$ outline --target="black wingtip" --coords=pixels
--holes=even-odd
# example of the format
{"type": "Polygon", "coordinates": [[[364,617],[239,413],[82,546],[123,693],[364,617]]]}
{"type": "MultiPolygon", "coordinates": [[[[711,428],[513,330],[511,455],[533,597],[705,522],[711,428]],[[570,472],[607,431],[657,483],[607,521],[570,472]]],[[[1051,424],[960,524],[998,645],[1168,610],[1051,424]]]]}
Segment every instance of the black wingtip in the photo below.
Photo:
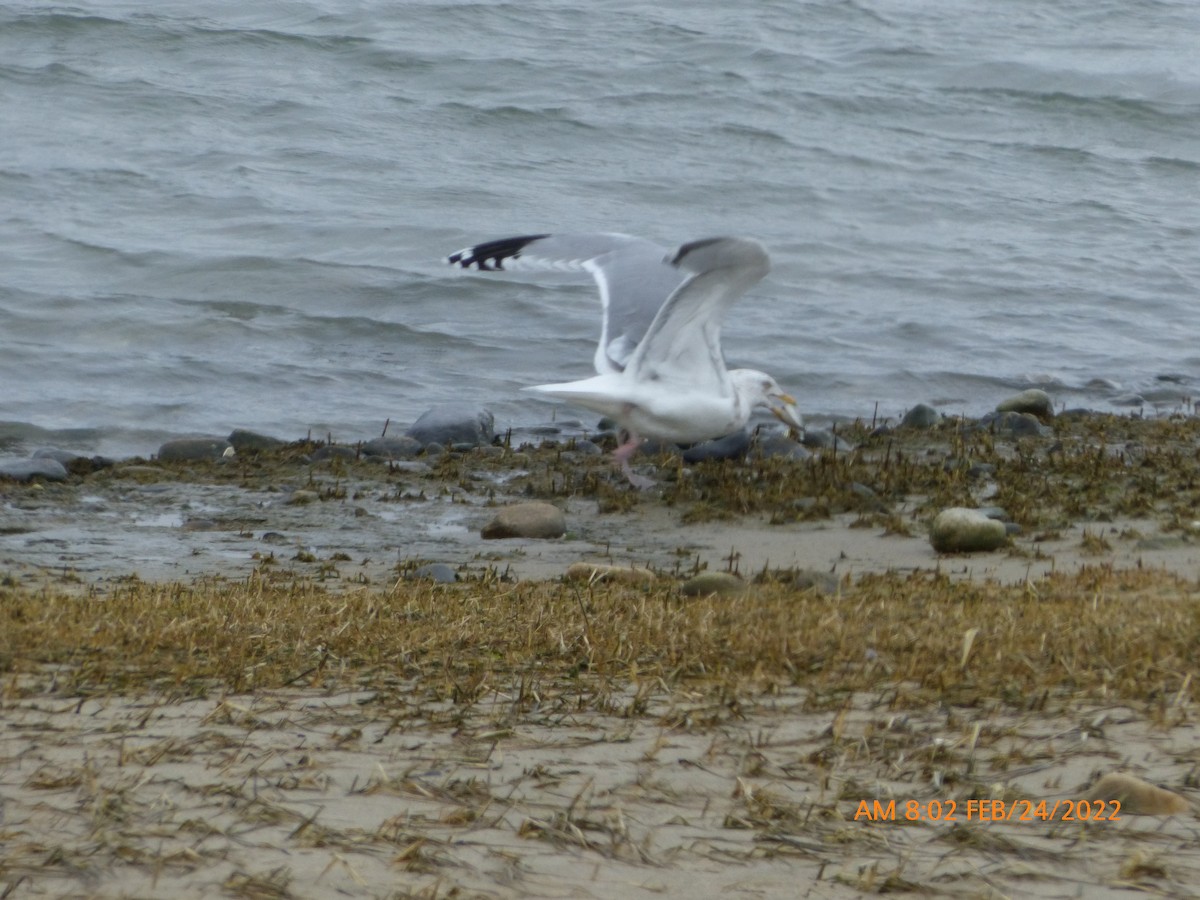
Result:
{"type": "Polygon", "coordinates": [[[666,260],[670,265],[698,271],[729,266],[746,267],[755,266],[769,269],[769,257],[763,245],[757,241],[749,238],[733,237],[715,237],[702,239],[684,244],[666,260]],[[695,254],[695,259],[687,259],[695,254]]]}
{"type": "Polygon", "coordinates": [[[468,269],[473,266],[480,271],[504,271],[504,260],[518,258],[525,247],[538,240],[548,237],[548,234],[536,234],[499,239],[479,244],[454,253],[448,257],[448,263],[468,269]]]}

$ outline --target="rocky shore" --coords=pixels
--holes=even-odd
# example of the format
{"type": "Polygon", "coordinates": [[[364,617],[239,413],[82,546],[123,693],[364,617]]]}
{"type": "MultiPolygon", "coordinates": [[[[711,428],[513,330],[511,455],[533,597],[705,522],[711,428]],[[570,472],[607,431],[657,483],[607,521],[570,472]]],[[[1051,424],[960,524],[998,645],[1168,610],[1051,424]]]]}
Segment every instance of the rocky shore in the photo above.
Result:
{"type": "Polygon", "coordinates": [[[1197,420],[1183,415],[1149,419],[1071,412],[1055,414],[1051,397],[1035,389],[1007,399],[979,421],[948,417],[919,404],[892,427],[861,421],[808,429],[802,438],[769,427],[682,449],[648,445],[634,461],[657,485],[642,493],[620,483],[604,453],[614,436],[603,431],[587,436],[497,434],[489,411],[467,407],[431,410],[402,432],[347,446],[308,439],[294,442],[246,431],[168,441],[146,459],[110,460],[38,446],[25,458],[0,461],[0,571],[29,584],[49,575],[93,584],[132,575],[152,580],[219,574],[239,577],[268,565],[328,582],[379,583],[415,573],[467,579],[495,569],[512,578],[557,578],[579,561],[680,576],[719,571],[741,578],[800,575],[833,587],[843,576],[872,571],[938,569],[1004,579],[1021,579],[1080,565],[1140,563],[1185,572],[1194,563],[1195,516],[1189,486],[1197,420]]]}

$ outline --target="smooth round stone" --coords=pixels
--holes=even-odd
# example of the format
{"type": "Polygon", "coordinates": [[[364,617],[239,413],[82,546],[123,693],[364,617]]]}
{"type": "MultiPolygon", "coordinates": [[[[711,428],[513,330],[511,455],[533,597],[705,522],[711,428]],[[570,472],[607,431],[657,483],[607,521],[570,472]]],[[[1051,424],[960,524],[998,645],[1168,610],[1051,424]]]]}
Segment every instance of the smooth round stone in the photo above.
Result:
{"type": "Polygon", "coordinates": [[[836,452],[849,452],[854,450],[855,446],[831,431],[817,428],[806,428],[802,440],[804,446],[815,449],[832,449],[836,452]]]}
{"type": "Polygon", "coordinates": [[[907,411],[901,422],[901,426],[909,428],[925,430],[936,425],[943,419],[941,413],[931,406],[924,404],[918,404],[907,411]]]}
{"type": "Polygon", "coordinates": [[[739,577],[730,573],[712,572],[703,572],[689,579],[682,584],[680,590],[686,596],[697,597],[717,595],[722,596],[734,596],[744,594],[747,589],[746,583],[739,577]]]}
{"type": "Polygon", "coordinates": [[[423,444],[418,440],[406,435],[404,436],[375,438],[363,444],[361,449],[363,454],[370,457],[380,457],[390,459],[410,459],[418,455],[423,448],[423,444]]]}
{"type": "Polygon", "coordinates": [[[1033,414],[1008,411],[987,414],[978,421],[980,426],[1014,438],[1029,437],[1050,437],[1054,436],[1054,431],[1050,426],[1042,424],[1033,414]]]}
{"type": "Polygon", "coordinates": [[[52,481],[62,481],[66,480],[68,473],[64,465],[55,459],[47,458],[37,458],[24,460],[0,461],[0,478],[6,478],[22,482],[28,482],[37,479],[52,481]]]}
{"type": "Polygon", "coordinates": [[[1003,413],[1009,412],[1022,413],[1032,415],[1042,422],[1046,422],[1053,418],[1053,401],[1046,391],[1039,389],[1029,389],[1004,400],[996,406],[996,412],[1003,413]]]}
{"type": "Polygon", "coordinates": [[[685,462],[692,463],[709,460],[741,459],[747,454],[751,445],[751,434],[746,428],[723,437],[701,442],[693,445],[682,452],[682,457],[685,462]]]}
{"type": "Polygon", "coordinates": [[[802,444],[785,435],[773,434],[757,440],[756,447],[757,451],[763,459],[778,458],[796,460],[807,460],[813,458],[813,453],[802,444]]]}
{"type": "Polygon", "coordinates": [[[458,579],[456,571],[449,565],[441,563],[421,565],[404,576],[408,580],[431,581],[440,584],[456,583],[458,579]]]}
{"type": "Polygon", "coordinates": [[[550,503],[538,501],[531,501],[502,508],[497,514],[481,531],[481,536],[486,539],[523,538],[548,539],[561,537],[566,531],[566,521],[563,511],[550,503]]]}
{"type": "Polygon", "coordinates": [[[436,443],[446,446],[466,443],[472,447],[490,443],[494,437],[494,415],[488,410],[457,406],[433,407],[421,415],[405,433],[425,445],[436,443]]]}
{"type": "Polygon", "coordinates": [[[276,450],[286,445],[285,441],[277,438],[242,429],[235,429],[229,436],[227,440],[237,453],[250,452],[263,452],[276,450]]]}
{"type": "Polygon", "coordinates": [[[569,566],[564,576],[567,581],[584,581],[590,583],[602,581],[618,582],[624,584],[644,585],[656,581],[658,577],[654,572],[648,569],[638,569],[606,563],[575,562],[569,566]]]}
{"type": "Polygon", "coordinates": [[[222,458],[233,446],[223,438],[184,438],[169,441],[161,445],[157,454],[158,459],[163,462],[169,462],[213,460],[222,458]]]}
{"type": "Polygon", "coordinates": [[[838,576],[828,571],[809,569],[789,569],[787,570],[776,570],[767,574],[766,579],[777,583],[790,586],[798,590],[813,590],[825,594],[836,594],[840,588],[840,580],[838,576]]]}
{"type": "Polygon", "coordinates": [[[872,488],[859,482],[851,482],[849,486],[849,491],[861,500],[864,506],[872,510],[880,512],[886,511],[887,507],[872,488]]]}
{"type": "Polygon", "coordinates": [[[1004,523],[989,517],[976,509],[954,507],[942,511],[934,518],[930,532],[930,542],[938,553],[959,553],[994,550],[1006,545],[1008,534],[1004,523]]]}

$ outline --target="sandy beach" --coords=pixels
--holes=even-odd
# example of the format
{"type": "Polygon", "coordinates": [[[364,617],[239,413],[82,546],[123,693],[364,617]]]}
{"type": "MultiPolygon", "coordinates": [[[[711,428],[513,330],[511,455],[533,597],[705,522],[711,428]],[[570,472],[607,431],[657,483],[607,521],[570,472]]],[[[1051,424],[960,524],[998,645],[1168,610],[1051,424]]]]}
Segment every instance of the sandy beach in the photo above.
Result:
{"type": "Polygon", "coordinates": [[[128,461],[58,483],[0,484],[5,513],[0,558],[0,709],[0,897],[627,897],[631,896],[848,897],[880,892],[964,896],[1195,896],[1200,874],[1196,813],[1195,672],[1197,547],[1191,518],[1199,431],[1192,419],[1055,422],[1055,437],[1026,441],[950,427],[909,435],[853,436],[854,451],[801,461],[683,465],[647,460],[663,486],[640,494],[619,483],[606,459],[574,457],[569,446],[478,451],[410,463],[314,462],[301,451],[192,464],[128,461]],[[928,520],[945,505],[1000,506],[1013,531],[1006,547],[987,553],[940,555],[929,545],[928,520]],[[547,501],[565,513],[566,534],[555,539],[484,539],[480,532],[500,507],[547,501]],[[1096,794],[1099,778],[1120,771],[1169,791],[1170,801],[1096,794]],[[739,574],[709,595],[685,589],[697,574],[739,574]],[[635,574],[625,577],[565,576],[580,561],[635,574]],[[409,577],[431,563],[457,573],[453,584],[409,577]],[[959,459],[994,467],[967,477],[959,459]]]}

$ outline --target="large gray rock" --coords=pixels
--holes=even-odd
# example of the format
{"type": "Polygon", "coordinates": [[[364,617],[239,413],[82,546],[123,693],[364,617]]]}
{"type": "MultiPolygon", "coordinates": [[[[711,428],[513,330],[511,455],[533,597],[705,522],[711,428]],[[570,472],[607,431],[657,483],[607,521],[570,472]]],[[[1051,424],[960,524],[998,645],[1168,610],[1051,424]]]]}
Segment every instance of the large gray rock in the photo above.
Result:
{"type": "Polygon", "coordinates": [[[1007,529],[1003,522],[990,518],[978,509],[954,507],[941,511],[933,521],[930,532],[930,540],[933,547],[939,553],[958,553],[996,550],[1007,543],[1007,529]]]}
{"type": "Polygon", "coordinates": [[[405,433],[424,445],[435,443],[448,446],[464,444],[475,446],[491,443],[494,437],[494,416],[489,410],[457,406],[444,406],[430,409],[421,415],[405,433]]]}
{"type": "Polygon", "coordinates": [[[37,479],[51,481],[64,481],[68,476],[67,470],[62,463],[52,458],[44,457],[40,458],[6,461],[0,461],[0,478],[6,478],[21,482],[28,482],[37,479]]]}
{"type": "Polygon", "coordinates": [[[502,508],[497,514],[481,531],[481,536],[485,539],[524,538],[548,539],[561,537],[566,531],[566,521],[563,511],[548,502],[532,501],[502,508]]]}
{"type": "Polygon", "coordinates": [[[242,429],[235,429],[229,436],[227,440],[237,453],[250,452],[264,452],[278,449],[286,445],[285,441],[277,438],[242,429]]]}
{"type": "Polygon", "coordinates": [[[751,434],[746,428],[723,437],[701,442],[693,445],[682,452],[682,457],[685,462],[692,463],[708,460],[740,459],[745,457],[751,446],[751,434]]]}

